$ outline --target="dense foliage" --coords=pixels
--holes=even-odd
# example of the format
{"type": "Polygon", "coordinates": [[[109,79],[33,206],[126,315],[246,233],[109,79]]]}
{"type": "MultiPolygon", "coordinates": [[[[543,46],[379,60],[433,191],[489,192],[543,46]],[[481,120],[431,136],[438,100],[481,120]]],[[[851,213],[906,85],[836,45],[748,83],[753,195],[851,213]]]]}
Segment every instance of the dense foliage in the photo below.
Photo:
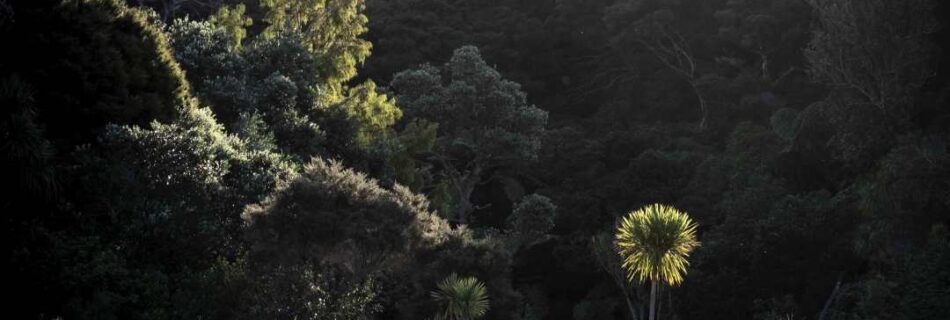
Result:
{"type": "Polygon", "coordinates": [[[448,182],[457,206],[454,220],[462,224],[470,222],[469,216],[476,209],[470,198],[476,186],[488,175],[500,168],[534,160],[540,147],[540,141],[547,119],[547,112],[527,104],[527,99],[518,84],[504,79],[482,59],[476,47],[466,46],[456,50],[449,61],[441,69],[426,65],[417,70],[406,70],[395,75],[391,85],[398,93],[397,98],[408,117],[439,124],[432,159],[440,168],[441,174],[448,182]]]}
{"type": "Polygon", "coordinates": [[[206,0],[0,0],[0,170],[3,254],[7,267],[8,317],[48,319],[645,319],[651,304],[660,319],[950,319],[950,81],[948,3],[932,0],[206,0]],[[639,243],[658,243],[648,227],[675,229],[703,244],[682,240],[677,258],[690,258],[659,266],[672,272],[654,277],[650,268],[639,243]],[[692,223],[643,217],[622,219],[627,213],[655,202],[690,213],[692,223]],[[626,267],[639,267],[638,280],[668,278],[676,286],[629,281],[626,267]],[[617,229],[630,231],[617,241],[617,229]]]}

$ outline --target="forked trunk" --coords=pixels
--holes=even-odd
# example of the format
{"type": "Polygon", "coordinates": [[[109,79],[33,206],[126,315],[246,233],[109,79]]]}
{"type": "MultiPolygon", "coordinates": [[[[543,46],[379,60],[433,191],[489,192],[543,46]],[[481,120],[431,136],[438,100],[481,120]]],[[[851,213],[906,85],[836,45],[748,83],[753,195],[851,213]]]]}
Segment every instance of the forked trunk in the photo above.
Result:
{"type": "Polygon", "coordinates": [[[474,211],[474,207],[470,200],[466,197],[470,197],[470,193],[460,193],[459,197],[456,215],[456,220],[458,224],[467,224],[469,214],[474,211]]]}
{"type": "Polygon", "coordinates": [[[458,204],[457,202],[456,222],[459,224],[465,224],[469,223],[469,216],[476,210],[475,206],[470,199],[473,192],[477,184],[479,176],[469,176],[464,178],[459,182],[457,182],[457,197],[458,204]]]}

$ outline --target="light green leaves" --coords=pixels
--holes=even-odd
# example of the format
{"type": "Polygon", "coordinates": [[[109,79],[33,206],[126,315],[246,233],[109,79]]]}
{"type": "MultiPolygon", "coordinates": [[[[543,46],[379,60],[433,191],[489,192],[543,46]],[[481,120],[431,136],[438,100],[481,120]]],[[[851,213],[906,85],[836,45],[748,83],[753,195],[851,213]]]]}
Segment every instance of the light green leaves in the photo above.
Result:
{"type": "Polygon", "coordinates": [[[357,138],[357,142],[361,145],[366,146],[376,139],[380,139],[388,134],[388,129],[398,120],[402,117],[402,111],[395,105],[395,101],[384,94],[378,93],[375,83],[368,79],[367,81],[359,85],[349,89],[349,94],[342,102],[342,106],[349,116],[354,120],[358,127],[357,138]]]}
{"type": "Polygon", "coordinates": [[[215,25],[224,28],[231,37],[231,46],[234,48],[240,48],[242,41],[247,35],[245,28],[250,26],[253,24],[253,20],[245,14],[246,9],[244,4],[238,4],[235,6],[224,6],[220,7],[216,14],[210,17],[209,21],[215,25]]]}
{"type": "Polygon", "coordinates": [[[322,58],[320,62],[320,74],[326,78],[328,94],[325,98],[330,102],[343,94],[343,83],[353,78],[357,72],[356,67],[369,56],[372,44],[361,37],[367,30],[368,17],[363,13],[365,5],[363,0],[261,0],[261,6],[267,10],[264,20],[270,24],[264,31],[265,37],[274,37],[285,32],[300,32],[304,37],[304,41],[311,52],[322,58]]]}
{"type": "Polygon", "coordinates": [[[658,281],[671,285],[676,285],[682,282],[688,263],[687,259],[691,251],[700,245],[695,235],[697,225],[686,214],[672,207],[659,204],[653,204],[632,212],[622,219],[616,235],[617,245],[620,249],[619,253],[623,259],[623,267],[627,272],[628,281],[658,281]]]}

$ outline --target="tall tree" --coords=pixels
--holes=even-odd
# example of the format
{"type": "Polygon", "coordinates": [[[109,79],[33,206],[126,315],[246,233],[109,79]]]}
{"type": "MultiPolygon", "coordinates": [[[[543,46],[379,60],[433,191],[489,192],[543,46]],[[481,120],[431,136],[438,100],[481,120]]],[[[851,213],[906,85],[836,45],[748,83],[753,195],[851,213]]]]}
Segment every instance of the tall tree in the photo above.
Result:
{"type": "Polygon", "coordinates": [[[369,80],[350,88],[349,83],[357,74],[357,66],[363,63],[370,54],[372,43],[362,38],[367,31],[368,18],[365,14],[365,0],[261,0],[260,4],[266,12],[263,20],[269,24],[262,34],[266,40],[295,34],[314,59],[317,73],[310,76],[318,78],[315,87],[301,88],[314,92],[318,109],[342,111],[355,126],[355,146],[365,148],[377,140],[383,140],[388,137],[387,130],[402,114],[387,95],[377,93],[375,84],[369,80]]]}
{"type": "Polygon", "coordinates": [[[397,100],[408,118],[419,118],[439,124],[438,137],[432,160],[440,165],[444,177],[451,186],[456,204],[455,220],[459,223],[468,223],[470,214],[477,209],[470,198],[476,186],[496,169],[535,160],[540,147],[540,139],[547,121],[547,112],[527,103],[526,96],[517,83],[506,80],[483,60],[477,48],[466,46],[456,50],[449,62],[440,68],[425,65],[417,69],[404,71],[394,76],[391,86],[397,93],[397,100]]]}
{"type": "Polygon", "coordinates": [[[370,55],[371,43],[360,37],[367,32],[368,19],[364,14],[364,0],[261,0],[261,6],[268,9],[264,21],[270,24],[264,32],[266,37],[273,37],[286,32],[301,32],[308,49],[320,58],[319,71],[325,82],[326,97],[331,100],[344,94],[343,83],[356,76],[356,67],[370,55]]]}
{"type": "Polygon", "coordinates": [[[709,113],[706,99],[699,85],[700,76],[697,66],[697,61],[687,39],[672,26],[674,18],[673,12],[669,10],[659,10],[648,15],[636,23],[634,29],[637,34],[638,42],[666,67],[683,77],[690,86],[697,99],[701,118],[699,125],[700,130],[706,129],[709,113]]]}
{"type": "Polygon", "coordinates": [[[688,263],[687,258],[691,251],[700,245],[695,236],[696,225],[687,214],[669,206],[654,204],[629,213],[622,221],[616,235],[619,252],[623,259],[623,266],[627,271],[627,281],[651,282],[651,291],[649,319],[655,320],[656,297],[658,284],[662,283],[672,286],[682,283],[688,263]]]}
{"type": "Polygon", "coordinates": [[[927,38],[940,27],[933,15],[935,2],[928,0],[893,1],[885,0],[809,0],[808,2],[816,11],[818,23],[810,44],[805,53],[815,77],[832,88],[855,92],[869,104],[889,116],[905,119],[914,114],[910,108],[919,89],[933,76],[936,69],[934,63],[934,49],[927,38]]]}

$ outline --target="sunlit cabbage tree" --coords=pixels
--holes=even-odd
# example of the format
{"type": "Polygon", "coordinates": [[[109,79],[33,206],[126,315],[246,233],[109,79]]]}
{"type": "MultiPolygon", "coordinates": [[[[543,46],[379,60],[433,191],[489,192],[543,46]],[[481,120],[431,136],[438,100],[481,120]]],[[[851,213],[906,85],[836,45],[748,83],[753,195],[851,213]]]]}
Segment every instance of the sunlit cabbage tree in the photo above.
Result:
{"type": "Polygon", "coordinates": [[[672,207],[659,204],[652,204],[631,212],[623,218],[616,234],[617,245],[623,262],[622,266],[627,272],[627,281],[651,282],[651,293],[649,319],[655,320],[655,303],[658,283],[662,283],[672,286],[682,283],[688,263],[687,259],[691,251],[700,245],[695,236],[697,226],[687,214],[672,207]]]}

